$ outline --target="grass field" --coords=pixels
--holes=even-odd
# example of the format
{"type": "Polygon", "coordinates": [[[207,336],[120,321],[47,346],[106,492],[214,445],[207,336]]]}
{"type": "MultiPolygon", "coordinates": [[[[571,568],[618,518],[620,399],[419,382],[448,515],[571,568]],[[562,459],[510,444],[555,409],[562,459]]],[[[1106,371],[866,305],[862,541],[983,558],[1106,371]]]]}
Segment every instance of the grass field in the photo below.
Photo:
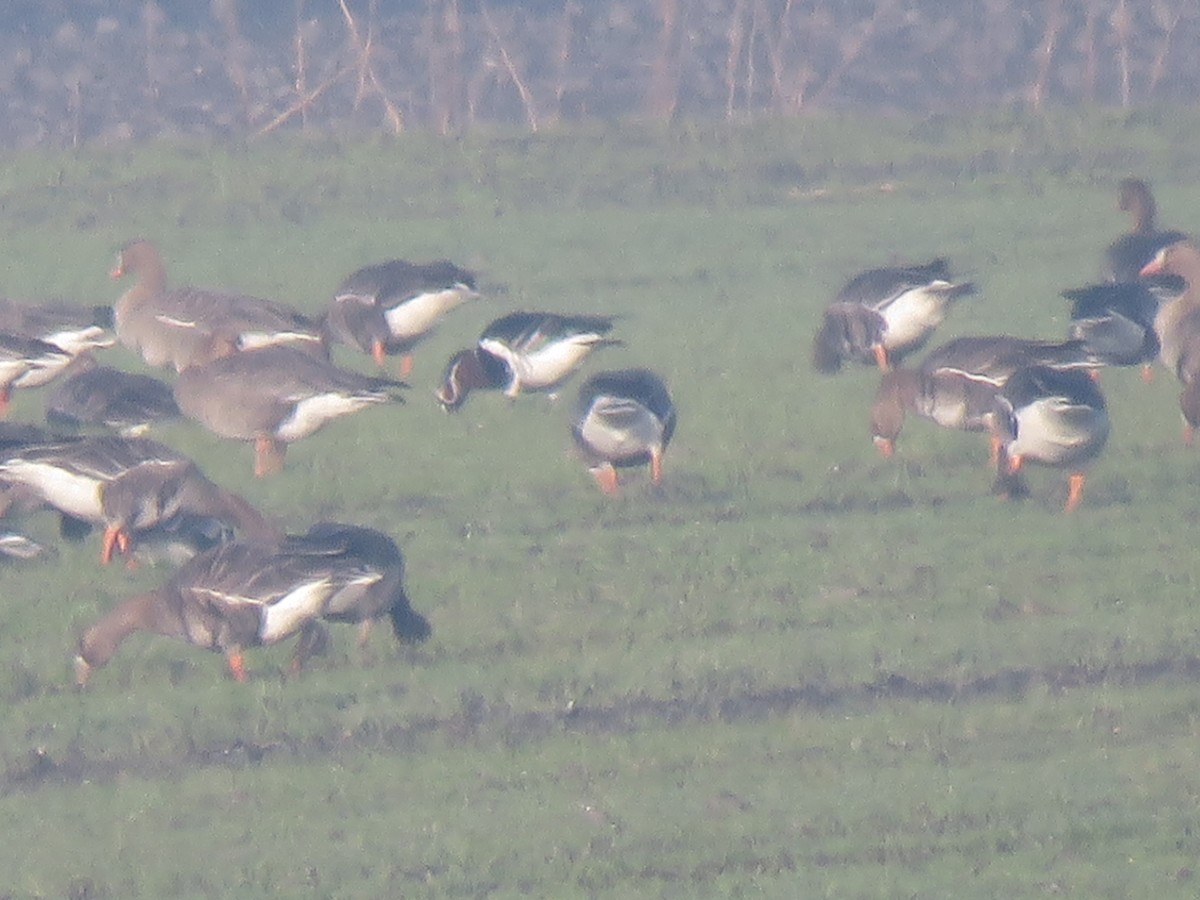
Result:
{"type": "MultiPolygon", "coordinates": [[[[97,567],[98,543],[60,544],[48,515],[20,526],[59,547],[55,559],[0,569],[0,898],[303,897],[1194,897],[1200,890],[1200,662],[1197,613],[1200,459],[1181,445],[1176,383],[1165,371],[1148,387],[1130,370],[1103,373],[1114,429],[1077,514],[1062,516],[1063,474],[1034,472],[1032,498],[1017,505],[991,497],[982,439],[910,422],[895,460],[879,460],[868,437],[867,408],[878,377],[865,367],[828,379],[811,371],[810,343],[824,305],[849,274],[874,264],[944,255],[982,291],[955,310],[942,332],[1061,336],[1067,307],[1057,292],[1095,277],[1102,248],[1127,226],[1115,209],[1115,182],[1136,173],[1156,186],[1164,225],[1193,230],[1200,194],[1192,112],[913,120],[821,119],[728,128],[618,129],[442,142],[289,142],[242,147],[170,146],[6,159],[0,178],[5,294],[110,302],[121,290],[104,277],[117,246],[139,233],[159,242],[175,280],[274,296],[315,312],[351,268],[390,257],[448,257],[480,271],[488,297],[454,313],[418,354],[405,407],[364,411],[293,447],[281,477],[253,480],[250,451],[179,424],[161,436],[295,530],[326,517],[383,527],[406,549],[412,604],[433,622],[433,639],[418,648],[397,647],[381,628],[361,658],[348,628],[301,679],[285,680],[288,646],[252,652],[248,685],[228,681],[219,658],[168,639],[134,638],[82,695],[70,688],[70,660],[79,630],[125,595],[167,578],[166,568],[97,567]],[[617,314],[623,347],[604,349],[587,368],[651,365],[671,384],[681,417],[660,489],[632,474],[618,499],[602,498],[570,452],[568,402],[481,394],[447,417],[431,398],[445,359],[499,315],[516,307],[617,314]]],[[[15,416],[40,419],[41,396],[16,399],[15,416]]]]}

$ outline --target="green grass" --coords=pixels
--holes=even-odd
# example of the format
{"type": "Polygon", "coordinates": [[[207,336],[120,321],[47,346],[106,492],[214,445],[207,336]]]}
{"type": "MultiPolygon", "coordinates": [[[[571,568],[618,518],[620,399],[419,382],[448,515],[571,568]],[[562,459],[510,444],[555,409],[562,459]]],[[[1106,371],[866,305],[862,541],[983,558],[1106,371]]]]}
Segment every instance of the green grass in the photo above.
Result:
{"type": "MultiPolygon", "coordinates": [[[[1181,446],[1175,383],[1164,372],[1148,387],[1130,370],[1103,374],[1115,430],[1075,516],[1061,516],[1062,473],[1034,472],[1032,499],[1017,505],[992,498],[980,439],[910,422],[893,462],[875,457],[865,414],[877,377],[865,368],[819,378],[808,359],[822,307],[846,277],[871,264],[943,254],[982,288],[947,320],[942,336],[995,332],[1056,336],[1066,327],[1061,291],[1095,275],[1101,248],[1126,226],[1114,209],[1116,180],[1140,173],[1157,187],[1164,224],[1187,229],[1200,197],[1193,114],[1166,110],[924,120],[828,118],[744,126],[590,130],[457,141],[281,142],[238,147],[161,145],[68,156],[10,157],[0,171],[5,293],[109,303],[120,289],[104,277],[116,247],[135,234],[158,240],[176,281],[235,287],[317,310],[351,268],[394,256],[451,258],[480,270],[489,298],[456,312],[419,352],[407,405],[352,416],[293,448],[281,477],[255,481],[249,451],[180,424],[162,434],[217,479],[299,530],[320,516],[384,527],[406,550],[412,601],[435,626],[427,645],[398,648],[381,628],[363,657],[347,629],[300,680],[283,679],[289,647],[253,651],[249,685],[228,682],[220,658],[167,639],[135,637],[81,695],[68,686],[77,633],[121,597],[167,577],[166,569],[99,569],[97,541],[61,546],[54,560],[0,570],[0,897],[76,897],[1190,897],[1196,894],[1198,764],[1196,492],[1200,461],[1181,446]],[[588,368],[650,364],[672,385],[681,418],[661,489],[632,473],[620,498],[600,497],[570,452],[564,398],[474,396],[458,416],[444,415],[430,397],[445,358],[499,314],[518,307],[619,314],[624,347],[605,349],[588,368]]],[[[53,520],[40,515],[21,526],[56,544],[53,520]]],[[[17,396],[16,415],[39,418],[41,396],[17,396]]]]}

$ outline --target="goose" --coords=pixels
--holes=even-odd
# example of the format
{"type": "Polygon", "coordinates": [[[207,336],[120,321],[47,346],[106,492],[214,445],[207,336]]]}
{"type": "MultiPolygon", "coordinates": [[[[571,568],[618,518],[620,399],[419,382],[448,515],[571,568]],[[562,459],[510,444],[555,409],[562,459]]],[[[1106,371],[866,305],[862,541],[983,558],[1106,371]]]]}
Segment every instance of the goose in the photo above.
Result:
{"type": "Polygon", "coordinates": [[[61,428],[80,429],[95,425],[115,431],[124,436],[142,436],[155,424],[176,419],[181,416],[170,385],[154,377],[100,365],[91,354],[85,353],[76,357],[62,381],[46,400],[45,418],[48,424],[61,428]]]}
{"type": "Polygon", "coordinates": [[[814,341],[813,364],[819,372],[836,373],[848,360],[873,363],[886,370],[909,353],[921,347],[945,318],[954,300],[977,292],[973,283],[953,281],[946,259],[936,259],[926,264],[871,269],[854,276],[838,293],[826,310],[814,341]]]}
{"type": "Polygon", "coordinates": [[[239,294],[192,287],[168,288],[165,266],[157,248],[144,238],[128,242],[120,251],[111,274],[114,279],[130,274],[136,281],[114,304],[114,318],[117,336],[123,345],[140,354],[151,367],[171,366],[179,371],[239,351],[275,345],[294,346],[324,357],[328,353],[320,327],[285,304],[239,294]]]}
{"type": "Polygon", "coordinates": [[[163,586],[126,599],[84,631],[78,643],[75,664],[76,685],[85,686],[94,670],[107,664],[127,637],[140,631],[171,637],[224,654],[230,675],[241,683],[247,678],[243,649],[272,644],[300,634],[290,669],[298,673],[309,657],[322,650],[329,640],[324,621],[358,623],[360,646],[365,642],[372,622],[388,616],[395,636],[402,641],[421,642],[432,633],[428,620],[412,608],[404,588],[404,558],[394,541],[382,532],[356,525],[325,522],[312,526],[306,534],[274,542],[239,540],[218,546],[183,565],[163,586]]]}
{"type": "Polygon", "coordinates": [[[479,295],[474,274],[447,260],[416,264],[400,259],[359,268],[340,285],[326,316],[325,323],[331,339],[370,354],[380,367],[385,367],[387,355],[402,354],[399,375],[405,378],[412,370],[412,349],[427,336],[448,312],[479,295]]]}
{"type": "Polygon", "coordinates": [[[1108,438],[1110,426],[1105,400],[1096,382],[1084,372],[1054,369],[1043,366],[1031,366],[1014,372],[997,394],[993,422],[1001,447],[998,469],[998,485],[1011,493],[1024,492],[1017,479],[1023,466],[1028,462],[1068,469],[1069,487],[1064,511],[1070,512],[1077,508],[1081,500],[1087,466],[1100,453],[1108,438]]]}
{"type": "Polygon", "coordinates": [[[1162,248],[1140,273],[1144,276],[1168,274],[1180,277],[1187,286],[1182,292],[1160,304],[1154,320],[1154,328],[1160,347],[1158,357],[1161,363],[1178,378],[1183,386],[1179,401],[1185,423],[1184,440],[1187,445],[1193,444],[1196,427],[1200,427],[1200,249],[1189,241],[1180,241],[1162,248]]]}
{"type": "Polygon", "coordinates": [[[25,507],[36,503],[53,508],[64,517],[64,531],[70,536],[85,534],[93,525],[104,528],[101,562],[109,562],[116,547],[129,557],[135,544],[161,537],[173,543],[183,543],[191,532],[209,530],[202,520],[214,519],[257,536],[278,534],[247,501],[211,483],[191,460],[161,443],[147,439],[101,435],[92,437],[13,446],[0,457],[0,480],[11,490],[20,490],[25,507]],[[189,528],[179,523],[185,518],[192,522],[189,528]]]}
{"type": "Polygon", "coordinates": [[[676,427],[676,409],[666,385],[658,375],[645,368],[600,372],[588,378],[580,388],[571,427],[573,437],[588,463],[590,472],[599,488],[608,495],[618,491],[618,468],[649,464],[652,484],[661,483],[663,456],[676,427]]]}
{"type": "Polygon", "coordinates": [[[514,398],[526,391],[552,391],[568,379],[595,349],[621,343],[606,337],[613,327],[614,318],[602,316],[574,316],[540,312],[514,312],[496,320],[487,326],[474,347],[457,352],[447,362],[442,383],[435,396],[447,412],[459,409],[472,389],[502,389],[506,397],[514,398]]]}
{"type": "Polygon", "coordinates": [[[281,471],[288,445],[317,431],[332,419],[389,401],[403,402],[397,390],[408,386],[401,382],[340,369],[330,362],[283,345],[239,353],[184,370],[174,385],[174,397],[181,412],[222,438],[251,442],[255,444],[255,475],[264,476],[281,471]]]}
{"type": "Polygon", "coordinates": [[[88,351],[110,348],[117,340],[111,330],[112,321],[111,310],[107,307],[88,308],[62,303],[27,303],[4,297],[0,302],[0,332],[40,340],[55,346],[72,357],[88,351]]]}
{"type": "Polygon", "coordinates": [[[1105,276],[1109,281],[1122,282],[1132,282],[1138,279],[1141,271],[1163,247],[1187,238],[1183,232],[1172,230],[1158,230],[1156,221],[1157,209],[1153,194],[1148,183],[1141,178],[1125,178],[1119,185],[1118,209],[1130,213],[1133,219],[1133,229],[1109,245],[1105,252],[1105,276]]]}

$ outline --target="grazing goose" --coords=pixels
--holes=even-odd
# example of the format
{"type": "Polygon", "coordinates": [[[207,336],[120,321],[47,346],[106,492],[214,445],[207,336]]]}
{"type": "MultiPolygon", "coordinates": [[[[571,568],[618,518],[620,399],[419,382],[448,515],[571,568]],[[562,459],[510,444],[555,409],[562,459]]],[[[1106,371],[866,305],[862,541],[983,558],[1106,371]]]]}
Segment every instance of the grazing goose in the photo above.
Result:
{"type": "Polygon", "coordinates": [[[64,530],[68,535],[85,534],[93,526],[105,527],[101,561],[108,563],[115,547],[130,556],[135,544],[160,539],[173,544],[197,541],[203,546],[203,535],[212,531],[206,520],[215,520],[256,537],[270,537],[279,534],[247,501],[211,483],[189,459],[160,443],[146,439],[98,436],[54,442],[18,445],[4,451],[0,466],[0,482],[24,492],[21,500],[27,508],[35,503],[58,510],[64,517],[64,530]]]}
{"type": "Polygon", "coordinates": [[[78,429],[91,426],[107,428],[128,437],[143,435],[153,424],[178,418],[180,413],[174,399],[171,386],[151,376],[127,372],[108,366],[101,366],[89,353],[77,356],[61,383],[47,399],[45,417],[49,425],[78,429]]]}
{"type": "Polygon", "coordinates": [[[136,541],[150,534],[162,542],[181,543],[187,539],[218,542],[227,530],[233,530],[252,540],[269,541],[281,539],[283,533],[241,496],[221,488],[206,477],[193,462],[149,460],[133,467],[100,487],[101,513],[104,530],[101,563],[108,564],[115,548],[129,558],[136,541]]]}
{"type": "MultiPolygon", "coordinates": [[[[907,414],[913,414],[932,421],[945,428],[969,431],[989,431],[992,411],[999,386],[992,382],[952,369],[935,369],[931,371],[921,368],[891,370],[883,374],[871,411],[871,428],[873,441],[886,459],[894,454],[896,440],[901,432],[907,414]]],[[[999,443],[993,442],[992,459],[994,464],[999,443]]]]}
{"type": "Polygon", "coordinates": [[[474,347],[452,355],[446,367],[442,385],[435,395],[446,411],[458,410],[472,389],[503,389],[505,396],[514,398],[524,391],[550,391],[563,383],[597,347],[621,343],[606,336],[613,327],[613,318],[600,316],[568,316],[537,312],[514,312],[494,321],[485,330],[474,347]]]}
{"type": "MultiPolygon", "coordinates": [[[[932,420],[943,427],[969,431],[990,430],[990,414],[996,394],[1017,369],[1037,365],[1058,369],[1091,370],[1100,363],[1085,342],[1076,340],[1057,342],[997,335],[956,338],[930,351],[916,370],[896,370],[884,373],[872,409],[872,436],[884,457],[892,455],[907,412],[932,420]]],[[[998,440],[992,435],[990,459],[994,465],[999,451],[998,440]]]]}
{"type": "Polygon", "coordinates": [[[360,645],[373,621],[388,616],[397,639],[419,643],[430,635],[429,621],[412,609],[403,586],[404,560],[397,545],[380,531],[351,525],[320,522],[303,535],[272,543],[241,540],[219,546],[190,560],[162,587],[135,596],[115,608],[82,633],[75,662],[77,686],[85,686],[93,669],[106,665],[125,639],[138,630],[173,637],[225,655],[230,673],[239,683],[247,678],[243,648],[273,644],[298,633],[300,637],[291,666],[294,673],[329,641],[322,620],[360,624],[360,645]]]}
{"type": "Polygon", "coordinates": [[[645,368],[601,372],[592,376],[581,386],[571,428],[575,441],[589,464],[589,471],[602,491],[611,495],[618,491],[617,468],[649,464],[652,483],[661,483],[663,456],[676,427],[676,409],[667,388],[659,376],[645,368]]]}
{"type": "Polygon", "coordinates": [[[385,367],[387,355],[401,354],[400,377],[408,376],[412,367],[411,350],[424,339],[447,313],[468,300],[479,297],[474,274],[444,259],[419,265],[401,259],[361,268],[350,275],[338,290],[326,316],[326,327],[332,339],[370,354],[379,366],[385,367]]]}
{"type": "Polygon", "coordinates": [[[937,326],[944,320],[950,305],[955,299],[976,293],[973,283],[953,281],[946,260],[937,259],[927,264],[873,269],[856,275],[841,289],[826,311],[814,342],[814,365],[819,372],[836,373],[844,363],[854,360],[877,365],[884,370],[924,344],[937,326]]]}
{"type": "Polygon", "coordinates": [[[185,370],[174,386],[175,399],[182,413],[220,437],[255,443],[255,475],[264,476],[281,470],[288,444],[312,434],[332,419],[387,401],[403,402],[396,390],[407,386],[402,382],[345,371],[324,360],[283,345],[244,352],[185,370]]]}
{"type": "Polygon", "coordinates": [[[134,275],[135,283],[114,303],[114,317],[118,337],[125,346],[140,354],[149,366],[173,366],[177,372],[238,351],[277,345],[295,346],[324,357],[327,353],[321,329],[307,318],[284,304],[243,295],[191,287],[168,289],[165,266],[157,249],[148,241],[140,239],[126,244],[119,253],[111,276],[134,275]]]}
{"type": "Polygon", "coordinates": [[[1133,229],[1115,241],[1105,250],[1105,276],[1108,280],[1118,282],[1132,282],[1138,279],[1141,271],[1164,246],[1186,239],[1186,235],[1180,231],[1158,229],[1156,223],[1156,204],[1150,188],[1145,180],[1134,178],[1126,178],[1120,182],[1118,207],[1122,211],[1131,213],[1133,220],[1133,229]]]}
{"type": "Polygon", "coordinates": [[[143,438],[124,438],[112,436],[96,436],[38,443],[16,444],[3,452],[0,462],[0,481],[10,486],[19,486],[33,492],[40,502],[57,510],[70,518],[93,524],[103,523],[101,492],[103,486],[136,466],[146,462],[186,462],[187,458],[163,444],[143,438]]]}
{"type": "Polygon", "coordinates": [[[1160,249],[1153,259],[1141,270],[1144,276],[1166,274],[1178,276],[1186,283],[1186,288],[1176,296],[1160,304],[1153,324],[1160,346],[1159,361],[1179,379],[1183,386],[1179,403],[1185,422],[1184,441],[1190,445],[1193,441],[1196,428],[1200,426],[1200,250],[1191,241],[1181,241],[1160,249]]]}
{"type": "Polygon", "coordinates": [[[1014,494],[1023,492],[1018,480],[1020,470],[1027,461],[1067,469],[1069,473],[1069,487],[1065,511],[1070,512],[1079,505],[1085,480],[1085,468],[1099,453],[1107,441],[1110,425],[1104,399],[1095,381],[1083,372],[1033,366],[1016,371],[997,394],[993,423],[1002,448],[998,468],[1000,488],[1014,494]]]}

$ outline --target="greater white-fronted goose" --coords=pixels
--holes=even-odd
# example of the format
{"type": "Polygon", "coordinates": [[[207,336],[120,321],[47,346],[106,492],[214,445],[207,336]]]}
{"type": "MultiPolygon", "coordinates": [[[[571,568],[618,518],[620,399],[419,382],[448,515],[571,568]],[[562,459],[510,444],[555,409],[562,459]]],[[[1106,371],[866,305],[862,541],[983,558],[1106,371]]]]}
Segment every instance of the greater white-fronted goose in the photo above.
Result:
{"type": "Polygon", "coordinates": [[[826,310],[814,341],[814,366],[819,372],[836,373],[846,362],[857,361],[874,364],[885,370],[924,344],[945,318],[952,301],[976,293],[973,283],[954,281],[945,259],[937,259],[927,264],[870,269],[852,278],[839,292],[826,310]]]}
{"type": "Polygon", "coordinates": [[[77,356],[60,383],[47,399],[45,415],[47,423],[55,427],[78,429],[89,427],[101,427],[115,431],[124,436],[142,436],[154,424],[175,419],[181,416],[170,385],[149,375],[128,372],[108,366],[102,366],[89,353],[77,356]]]}
{"type": "Polygon", "coordinates": [[[397,391],[407,386],[402,382],[346,371],[308,353],[281,346],[240,353],[185,370],[174,385],[174,396],[181,412],[220,437],[255,443],[255,475],[264,476],[281,470],[288,444],[308,436],[333,419],[388,401],[403,402],[397,391]]]}
{"type": "Polygon", "coordinates": [[[140,238],[123,246],[111,275],[116,279],[130,273],[136,281],[114,304],[114,320],[118,337],[125,346],[140,354],[149,366],[172,366],[178,371],[239,351],[286,344],[324,357],[327,353],[321,328],[307,317],[281,303],[234,293],[192,287],[168,288],[165,265],[156,247],[148,241],[140,238]]]}
{"type": "Polygon", "coordinates": [[[1024,338],[1007,335],[986,335],[955,338],[931,350],[921,362],[920,367],[925,373],[943,369],[960,372],[970,377],[1000,386],[1018,369],[1035,365],[1064,370],[1093,370],[1102,363],[1083,340],[1054,341],[1024,338]]]}
{"type": "MultiPolygon", "coordinates": [[[[1015,371],[1030,366],[1044,366],[1057,369],[1091,371],[1101,363],[1083,340],[1049,341],[1003,335],[957,337],[931,350],[915,370],[900,369],[884,373],[871,412],[872,438],[885,457],[892,456],[907,413],[915,414],[947,428],[970,431],[990,430],[990,416],[995,396],[1015,371]]],[[[990,459],[994,465],[998,453],[999,441],[992,436],[990,459]]]]}
{"type": "Polygon", "coordinates": [[[1104,275],[1109,281],[1130,282],[1138,280],[1141,271],[1154,257],[1159,250],[1168,245],[1186,239],[1187,235],[1177,230],[1158,230],[1156,218],[1157,210],[1153,194],[1146,180],[1136,178],[1126,178],[1121,181],[1119,188],[1118,206],[1121,211],[1130,213],[1133,220],[1132,229],[1112,243],[1105,251],[1104,275]]]}
{"type": "Polygon", "coordinates": [[[537,312],[514,312],[494,321],[483,331],[475,347],[455,353],[446,365],[442,385],[435,395],[446,411],[458,410],[472,389],[502,389],[506,397],[513,398],[527,391],[551,391],[568,379],[580,366],[590,353],[602,346],[619,344],[620,341],[606,337],[613,327],[614,318],[604,316],[576,316],[537,312]]]}
{"type": "Polygon", "coordinates": [[[31,388],[43,386],[63,374],[74,358],[57,346],[42,340],[4,333],[0,333],[0,417],[7,415],[13,390],[19,388],[31,388]]]}
{"type": "Polygon", "coordinates": [[[1187,287],[1176,296],[1160,304],[1153,324],[1160,345],[1159,356],[1161,363],[1179,379],[1183,386],[1179,402],[1185,422],[1184,440],[1189,446],[1193,441],[1196,428],[1200,426],[1200,249],[1190,241],[1180,241],[1161,249],[1141,272],[1147,276],[1165,273],[1181,277],[1187,287]]]}
{"type": "Polygon", "coordinates": [[[76,685],[84,686],[94,670],[107,664],[125,639],[138,630],[175,638],[225,655],[230,673],[239,682],[247,678],[243,649],[272,644],[300,634],[291,669],[297,672],[311,655],[322,650],[329,638],[322,621],[359,623],[361,644],[371,623],[387,616],[398,639],[411,642],[425,641],[431,631],[428,620],[412,609],[404,588],[404,557],[390,537],[373,529],[336,523],[319,523],[306,534],[276,542],[237,541],[219,546],[186,562],[164,586],[127,599],[86,630],[79,641],[76,662],[76,685]]]}
{"type": "Polygon", "coordinates": [[[572,434],[588,465],[595,482],[605,493],[614,494],[618,491],[617,469],[649,464],[652,483],[661,482],[663,456],[676,428],[676,409],[667,387],[658,375],[646,369],[637,368],[597,373],[587,379],[580,389],[571,425],[572,434]]]}
{"type": "Polygon", "coordinates": [[[993,423],[1001,445],[998,483],[1002,491],[1013,495],[1024,492],[1017,479],[1023,464],[1030,462],[1066,469],[1069,473],[1069,487],[1065,510],[1069,513],[1080,504],[1087,465],[1094,460],[1106,443],[1110,426],[1105,400],[1095,380],[1083,372],[1034,366],[1015,371],[997,394],[993,423]]]}
{"type": "MultiPolygon", "coordinates": [[[[907,414],[913,414],[932,421],[944,428],[968,431],[986,431],[990,429],[991,414],[999,386],[988,379],[980,378],[952,369],[935,369],[931,371],[920,369],[897,369],[884,372],[870,412],[872,439],[884,457],[892,457],[907,414]]],[[[994,462],[999,444],[994,443],[991,457],[994,462]]]]}
{"type": "Polygon", "coordinates": [[[35,501],[59,511],[69,524],[63,528],[69,536],[87,532],[92,525],[105,528],[102,561],[108,562],[115,546],[128,554],[137,543],[159,537],[174,541],[182,530],[177,524],[181,518],[214,519],[258,537],[279,534],[249,503],[210,482],[190,459],[160,443],[146,439],[104,435],[46,443],[16,444],[3,452],[0,462],[0,482],[23,491],[22,502],[27,508],[35,501]]]}
{"type": "Polygon", "coordinates": [[[1178,295],[1184,288],[1182,280],[1171,276],[1157,276],[1136,281],[1099,284],[1063,291],[1061,295],[1071,301],[1068,335],[1071,339],[1083,341],[1093,355],[1105,365],[1120,366],[1146,365],[1155,359],[1160,351],[1154,323],[1160,304],[1178,295]]]}
{"type": "Polygon", "coordinates": [[[447,313],[467,301],[478,297],[475,275],[447,260],[417,264],[401,259],[363,267],[351,274],[339,288],[326,315],[326,326],[332,339],[370,354],[382,368],[388,355],[401,354],[400,377],[408,375],[412,367],[411,350],[428,335],[447,313]]]}
{"type": "Polygon", "coordinates": [[[101,514],[104,532],[101,562],[108,563],[116,549],[129,558],[136,543],[148,534],[165,541],[179,534],[204,536],[214,531],[203,523],[210,520],[226,526],[247,539],[266,541],[279,540],[284,534],[244,498],[217,485],[206,477],[192,461],[166,461],[152,460],[135,466],[101,486],[101,514]]]}
{"type": "Polygon", "coordinates": [[[108,307],[89,308],[61,303],[38,304],[21,302],[4,297],[0,302],[0,332],[44,341],[73,356],[89,351],[111,347],[117,341],[111,330],[112,314],[108,307]]]}

